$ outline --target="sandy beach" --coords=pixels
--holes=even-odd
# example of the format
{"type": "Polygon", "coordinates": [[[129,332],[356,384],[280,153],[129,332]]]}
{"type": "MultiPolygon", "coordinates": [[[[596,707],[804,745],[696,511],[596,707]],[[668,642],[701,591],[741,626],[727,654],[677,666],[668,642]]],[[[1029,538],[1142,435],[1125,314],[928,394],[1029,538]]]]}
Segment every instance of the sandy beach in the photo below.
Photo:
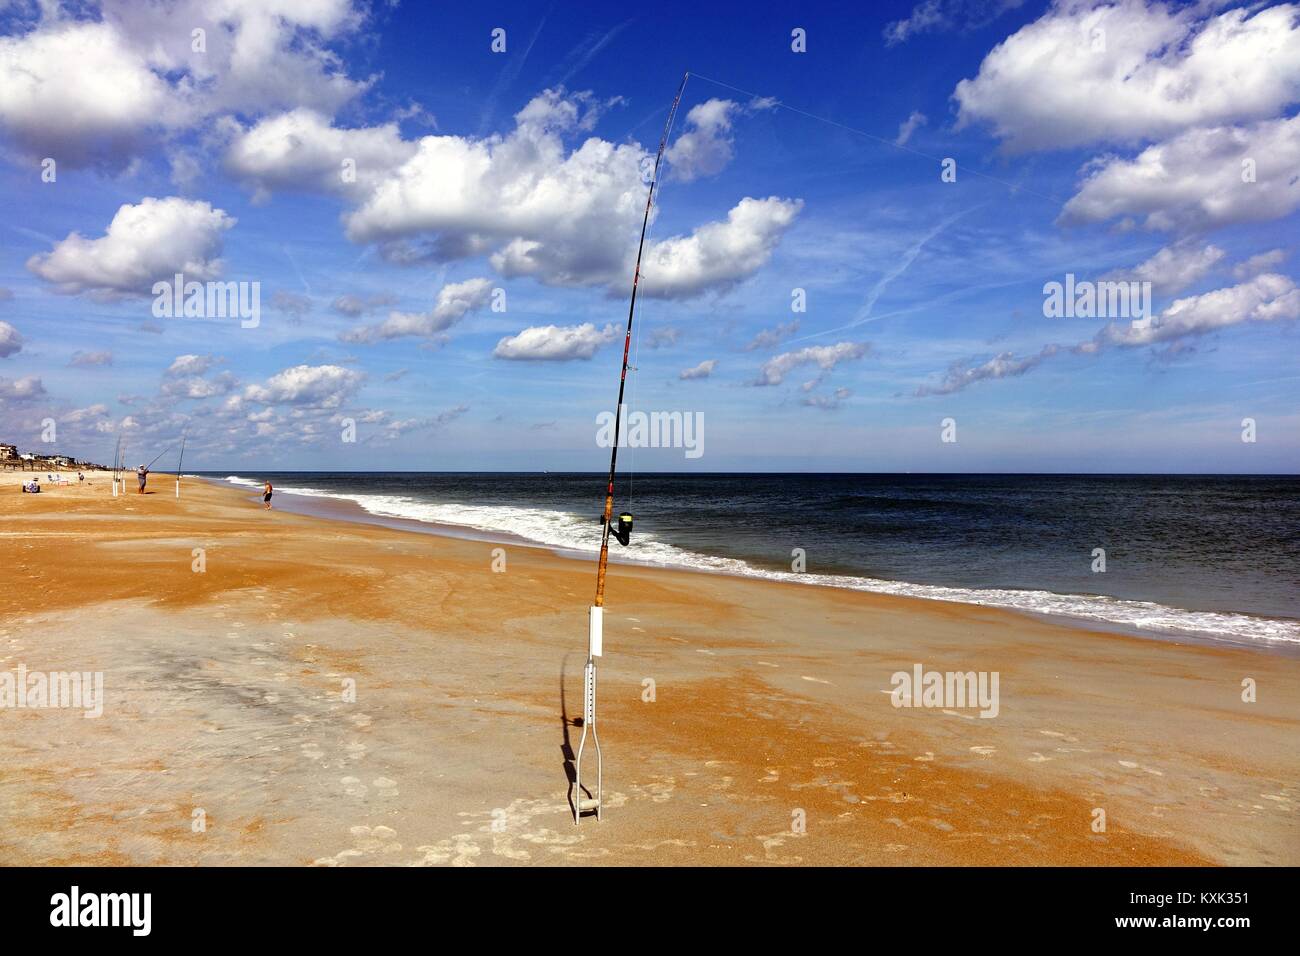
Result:
{"type": "Polygon", "coordinates": [[[507,544],[505,571],[493,571],[493,544],[262,509],[254,493],[187,479],[178,502],[171,475],[151,475],[150,494],[110,497],[108,475],[90,472],[86,483],[23,496],[12,472],[0,497],[0,670],[103,672],[103,716],[68,708],[0,709],[0,864],[342,865],[681,864],[1295,865],[1299,863],[1300,661],[1280,655],[1086,631],[994,609],[625,565],[611,567],[599,690],[606,796],[605,820],[574,826],[567,800],[570,749],[577,741],[593,564],[507,544]],[[890,675],[920,665],[929,670],[999,672],[999,714],[988,720],[972,709],[894,707],[890,675]],[[1242,701],[1243,679],[1254,679],[1258,700],[1242,701]]]}

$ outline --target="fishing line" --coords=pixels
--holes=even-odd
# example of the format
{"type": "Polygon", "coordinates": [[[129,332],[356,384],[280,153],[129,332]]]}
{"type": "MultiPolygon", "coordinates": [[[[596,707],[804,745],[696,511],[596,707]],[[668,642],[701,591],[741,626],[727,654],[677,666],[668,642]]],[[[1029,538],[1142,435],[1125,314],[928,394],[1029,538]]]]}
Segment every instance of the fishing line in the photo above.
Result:
{"type": "Polygon", "coordinates": [[[604,600],[610,535],[614,535],[621,545],[628,545],[633,526],[633,515],[629,512],[619,513],[617,531],[612,523],[617,459],[621,429],[621,409],[624,399],[643,254],[662,163],[671,129],[689,74],[684,74],[675,96],[656,155],[647,195],[635,265],[623,349],[609,470],[602,522],[602,536],[597,568],[597,579],[595,596],[588,615],[588,653],[584,669],[582,733],[575,751],[573,775],[570,794],[574,823],[578,825],[583,813],[594,811],[598,822],[603,816],[603,761],[596,725],[597,658],[603,655],[603,628],[604,600]],[[582,784],[583,754],[589,735],[597,758],[595,793],[582,784]]]}
{"type": "MultiPolygon", "coordinates": [[[[637,402],[639,371],[639,345],[642,329],[640,323],[636,326],[633,362],[636,368],[636,376],[633,380],[633,389],[631,407],[635,408],[637,402]]],[[[635,470],[636,448],[631,444],[630,459],[628,470],[628,481],[627,506],[629,511],[633,511],[633,490],[635,470]]],[[[667,143],[675,126],[676,108],[671,110],[663,142],[667,143]]],[[[657,217],[649,224],[648,237],[653,243],[653,236],[657,221],[657,217]]],[[[690,74],[688,71],[683,80],[681,93],[684,94],[690,74]]],[[[663,187],[659,185],[656,189],[657,196],[654,205],[658,206],[657,199],[662,197],[663,187]]]]}

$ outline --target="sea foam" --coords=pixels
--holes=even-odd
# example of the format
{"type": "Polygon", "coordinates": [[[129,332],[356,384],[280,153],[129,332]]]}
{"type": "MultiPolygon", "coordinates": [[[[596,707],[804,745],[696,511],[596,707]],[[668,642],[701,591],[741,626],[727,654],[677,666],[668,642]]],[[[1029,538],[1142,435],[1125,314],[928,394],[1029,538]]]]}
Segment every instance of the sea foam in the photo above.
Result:
{"type": "MultiPolygon", "coordinates": [[[[1172,635],[1202,636],[1243,645],[1300,646],[1300,623],[1248,614],[1189,610],[1148,602],[1091,595],[1063,594],[1042,590],[950,587],[845,575],[788,572],[760,568],[742,560],[689,551],[655,538],[650,532],[638,534],[635,556],[616,555],[619,562],[700,571],[802,584],[842,588],[897,596],[964,603],[1104,623],[1123,628],[1172,635]]],[[[346,493],[299,486],[277,486],[277,492],[350,501],[376,517],[403,519],[486,534],[512,534],[538,546],[572,552],[597,554],[600,542],[600,526],[595,520],[556,510],[511,506],[429,502],[402,495],[346,493]]],[[[262,482],[231,474],[223,480],[237,486],[261,488],[262,482]]]]}

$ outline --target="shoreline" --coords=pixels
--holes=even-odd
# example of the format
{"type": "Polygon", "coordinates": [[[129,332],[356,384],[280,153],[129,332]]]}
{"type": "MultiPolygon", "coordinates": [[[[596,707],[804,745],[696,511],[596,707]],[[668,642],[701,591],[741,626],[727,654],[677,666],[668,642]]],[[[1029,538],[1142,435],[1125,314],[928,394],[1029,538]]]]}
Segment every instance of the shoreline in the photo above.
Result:
{"type": "MultiPolygon", "coordinates": [[[[1181,614],[1204,613],[1300,626],[1300,622],[1237,611],[1195,612],[1186,609],[1101,595],[1054,592],[1041,589],[970,588],[941,585],[921,585],[905,581],[874,579],[878,586],[857,586],[840,582],[868,578],[810,573],[799,575],[751,566],[743,570],[637,560],[612,550],[609,561],[620,566],[654,568],[789,585],[844,590],[1007,611],[1033,619],[1086,631],[1102,630],[1109,633],[1175,644],[1185,643],[1211,647],[1230,647],[1300,659],[1300,642],[1283,639],[1249,638],[1234,634],[1185,628],[1145,627],[1123,621],[1054,609],[1050,610],[988,600],[962,600],[959,594],[989,592],[1028,596],[1047,595],[1055,599],[1090,601],[1100,600],[1135,606],[1140,603],[1181,614]],[[937,594],[917,593],[926,591],[945,592],[937,594]]],[[[596,553],[550,544],[507,532],[376,513],[347,493],[320,491],[308,494],[277,490],[277,500],[289,503],[284,510],[299,514],[453,538],[537,549],[570,560],[594,562],[596,553]]],[[[192,478],[239,491],[245,486],[206,473],[192,478]]]]}
{"type": "Polygon", "coordinates": [[[0,570],[0,669],[102,671],[106,698],[102,719],[61,710],[1,710],[0,758],[11,771],[0,783],[0,863],[423,865],[626,864],[1294,865],[1300,858],[1294,740],[1300,725],[1300,664],[1285,657],[1080,630],[993,608],[622,564],[611,568],[600,703],[607,804],[604,822],[573,825],[567,801],[592,569],[535,548],[505,545],[508,568],[494,574],[492,548],[483,542],[259,509],[237,488],[187,481],[177,502],[171,474],[154,474],[149,495],[111,499],[103,475],[95,486],[0,498],[10,559],[0,570]],[[890,675],[922,664],[927,670],[999,672],[1001,708],[992,720],[962,708],[895,708],[890,675]],[[1257,702],[1241,700],[1243,678],[1259,685],[1257,702]]]}

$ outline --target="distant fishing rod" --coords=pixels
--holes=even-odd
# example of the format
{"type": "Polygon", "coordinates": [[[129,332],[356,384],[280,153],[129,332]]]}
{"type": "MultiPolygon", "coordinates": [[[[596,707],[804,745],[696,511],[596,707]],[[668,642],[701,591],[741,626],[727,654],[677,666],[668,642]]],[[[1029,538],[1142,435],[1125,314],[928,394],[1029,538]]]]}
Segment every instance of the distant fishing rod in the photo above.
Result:
{"type": "Polygon", "coordinates": [[[584,712],[582,733],[576,754],[572,807],[576,826],[583,811],[594,811],[598,821],[602,818],[603,788],[603,763],[596,728],[596,657],[602,656],[604,594],[608,560],[609,539],[612,532],[622,546],[629,543],[633,519],[630,513],[619,514],[617,529],[612,527],[614,488],[623,403],[640,271],[649,218],[653,205],[661,163],[681,99],[689,76],[688,71],[682,79],[670,109],[658,149],[649,185],[636,259],[628,314],[615,415],[614,436],[602,523],[602,537],[599,555],[595,600],[589,611],[589,638],[588,655],[584,671],[584,712]],[[597,760],[597,781],[594,795],[584,798],[581,777],[582,753],[589,732],[592,738],[597,760]]]}
{"type": "Polygon", "coordinates": [[[117,438],[112,467],[111,492],[112,496],[116,497],[118,493],[119,470],[122,453],[122,438],[119,434],[117,438]]]}
{"type": "Polygon", "coordinates": [[[176,497],[180,498],[180,493],[181,473],[186,440],[187,436],[187,428],[183,431],[178,460],[176,479],[176,497]]]}

